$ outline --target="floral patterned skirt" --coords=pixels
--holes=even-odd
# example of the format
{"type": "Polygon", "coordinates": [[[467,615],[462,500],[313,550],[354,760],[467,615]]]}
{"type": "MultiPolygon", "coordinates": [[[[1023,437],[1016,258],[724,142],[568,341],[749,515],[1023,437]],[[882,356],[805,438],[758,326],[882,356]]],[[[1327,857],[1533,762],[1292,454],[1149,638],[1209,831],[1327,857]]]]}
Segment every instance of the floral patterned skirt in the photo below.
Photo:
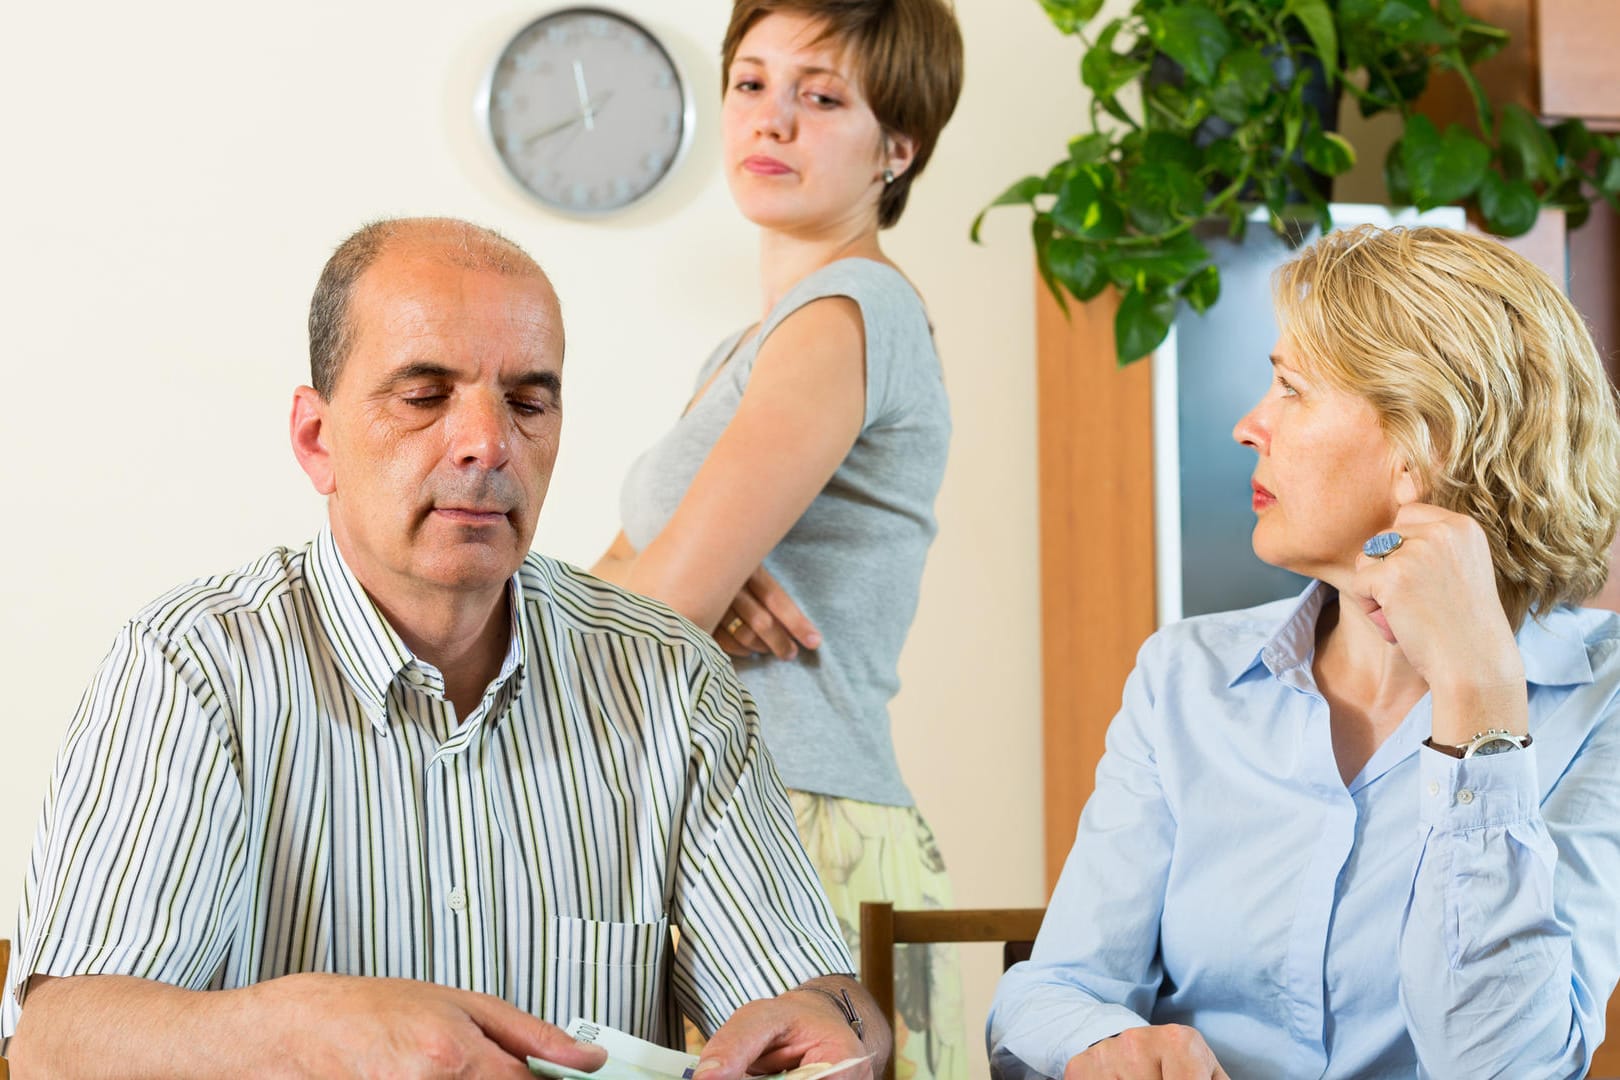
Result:
{"type": "MultiPolygon", "coordinates": [[[[852,955],[859,959],[860,903],[865,900],[888,900],[901,910],[951,907],[951,890],[933,832],[915,807],[896,807],[792,790],[788,791],[800,837],[819,874],[852,955]]],[[[897,1080],[962,1080],[968,1073],[959,965],[956,946],[906,944],[895,947],[894,1030],[897,1080]]]]}
{"type": "MultiPolygon", "coordinates": [[[[933,833],[916,808],[883,805],[790,789],[788,793],[801,839],[818,872],[853,957],[859,962],[860,903],[865,900],[890,900],[898,909],[950,908],[951,890],[933,833]]],[[[897,1080],[965,1080],[968,1071],[960,973],[956,946],[904,944],[896,946],[893,1026],[897,1080]]],[[[687,1052],[698,1054],[705,1041],[691,1021],[686,1022],[687,1052]]]]}

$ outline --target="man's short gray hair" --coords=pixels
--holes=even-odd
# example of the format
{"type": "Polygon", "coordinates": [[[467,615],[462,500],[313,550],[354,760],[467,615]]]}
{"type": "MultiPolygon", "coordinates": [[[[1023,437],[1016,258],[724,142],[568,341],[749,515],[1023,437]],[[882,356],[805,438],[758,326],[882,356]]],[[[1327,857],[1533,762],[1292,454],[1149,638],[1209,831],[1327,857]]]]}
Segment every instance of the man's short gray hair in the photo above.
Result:
{"type": "Polygon", "coordinates": [[[544,275],[537,263],[516,244],[491,229],[453,218],[394,218],[375,221],[363,226],[340,244],[324,266],[311,300],[308,321],[311,384],[323,399],[331,399],[342,365],[355,340],[350,308],[355,282],[387,251],[404,246],[427,257],[470,269],[512,276],[544,275]]]}

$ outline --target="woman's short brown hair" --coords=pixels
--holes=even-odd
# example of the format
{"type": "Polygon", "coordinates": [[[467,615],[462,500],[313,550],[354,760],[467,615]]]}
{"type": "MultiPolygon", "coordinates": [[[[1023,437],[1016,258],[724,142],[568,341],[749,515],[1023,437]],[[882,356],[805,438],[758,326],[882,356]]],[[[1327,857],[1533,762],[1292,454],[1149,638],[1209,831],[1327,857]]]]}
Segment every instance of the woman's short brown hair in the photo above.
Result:
{"type": "Polygon", "coordinates": [[[1277,272],[1273,289],[1279,320],[1307,369],[1371,403],[1391,444],[1417,474],[1425,501],[1474,518],[1489,539],[1500,599],[1515,628],[1527,613],[1585,600],[1603,585],[1620,509],[1620,427],[1615,398],[1585,323],[1557,285],[1534,264],[1493,239],[1432,227],[1382,229],[1364,226],[1327,235],[1277,272]]]}
{"type": "Polygon", "coordinates": [[[730,69],[742,38],[755,23],[769,14],[792,13],[819,22],[823,28],[820,40],[834,42],[851,56],[859,88],[885,133],[903,135],[913,142],[915,151],[910,167],[885,188],[879,203],[879,228],[889,228],[901,217],[912,181],[921,173],[955,107],[961,89],[963,66],[963,44],[955,15],[943,0],[736,0],[722,47],[722,93],[729,83],[730,69]]]}

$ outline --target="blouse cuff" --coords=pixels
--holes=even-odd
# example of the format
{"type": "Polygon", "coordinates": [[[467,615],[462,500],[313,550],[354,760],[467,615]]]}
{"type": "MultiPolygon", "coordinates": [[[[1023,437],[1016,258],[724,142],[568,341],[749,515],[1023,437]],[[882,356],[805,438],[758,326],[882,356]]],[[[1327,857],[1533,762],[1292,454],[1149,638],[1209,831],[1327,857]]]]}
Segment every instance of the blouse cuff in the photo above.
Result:
{"type": "Polygon", "coordinates": [[[1440,831],[1457,832],[1526,822],[1538,813],[1539,789],[1535,744],[1521,749],[1460,759],[1429,747],[1423,747],[1420,756],[1420,818],[1422,823],[1440,831]]]}

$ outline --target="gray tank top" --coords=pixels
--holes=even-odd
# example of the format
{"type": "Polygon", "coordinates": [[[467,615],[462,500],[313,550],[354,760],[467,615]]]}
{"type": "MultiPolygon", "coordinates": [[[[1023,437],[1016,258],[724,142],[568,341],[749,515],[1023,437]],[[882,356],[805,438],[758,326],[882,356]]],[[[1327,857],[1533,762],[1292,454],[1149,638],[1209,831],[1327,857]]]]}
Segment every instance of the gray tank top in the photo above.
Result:
{"type": "Polygon", "coordinates": [[[897,660],[915,612],[926,551],[937,529],[932,506],[944,473],[951,424],[940,366],[923,302],[903,276],[882,262],[844,258],[804,278],[772,308],[754,338],[737,348],[743,330],[723,341],[700,370],[695,386],[700,388],[718,368],[716,380],[684,416],[632,465],[621,491],[621,514],[627,539],[640,551],[662,530],[741,401],[761,342],[793,311],[818,298],[843,295],[858,303],[866,335],[865,419],[858,440],[824,488],[764,562],[823,634],[823,645],[788,662],[768,656],[736,661],[737,672],[760,706],[764,736],[784,782],[790,788],[891,805],[912,805],[894,755],[887,706],[899,687],[897,660]]]}

